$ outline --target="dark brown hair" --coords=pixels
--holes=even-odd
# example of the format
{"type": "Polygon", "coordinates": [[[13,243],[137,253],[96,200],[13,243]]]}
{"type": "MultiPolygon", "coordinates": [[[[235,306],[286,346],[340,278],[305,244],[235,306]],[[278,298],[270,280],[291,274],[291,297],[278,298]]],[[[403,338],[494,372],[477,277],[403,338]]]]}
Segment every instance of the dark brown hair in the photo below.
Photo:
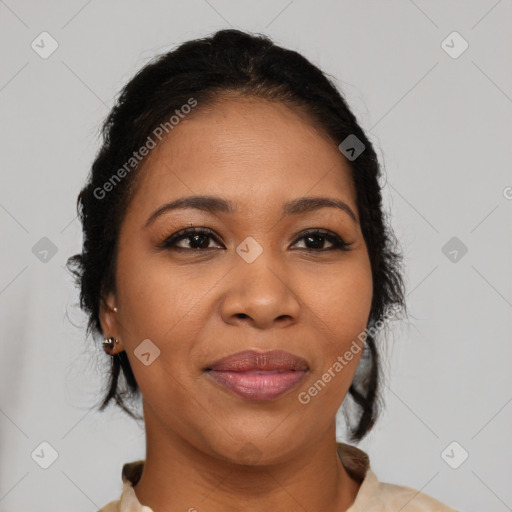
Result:
{"type": "MultiPolygon", "coordinates": [[[[277,46],[267,36],[250,34],[235,30],[222,30],[209,37],[185,42],[172,51],[156,57],[136,74],[123,89],[102,127],[103,143],[94,161],[86,184],[78,196],[77,209],[83,228],[83,251],[69,258],[68,265],[80,290],[80,306],[88,315],[87,334],[104,336],[99,319],[99,303],[108,291],[115,291],[115,268],[119,230],[133,191],[136,177],[142,166],[138,164],[108,191],[108,200],[99,193],[117,170],[122,168],[145,143],[149,135],[193,97],[200,107],[210,104],[227,92],[285,103],[301,109],[338,145],[353,135],[365,146],[363,152],[354,159],[349,158],[357,196],[357,203],[362,231],[367,247],[372,268],[373,295],[369,320],[371,326],[382,320],[387,309],[392,306],[405,312],[404,287],[400,267],[402,258],[392,231],[385,221],[379,179],[381,171],[374,149],[343,98],[329,78],[299,53],[277,46]]],[[[380,362],[374,332],[367,336],[362,360],[348,393],[354,402],[354,417],[346,417],[352,442],[362,439],[374,425],[379,407],[380,362]]],[[[100,411],[112,400],[131,416],[136,417],[127,406],[125,395],[140,396],[140,392],[125,352],[111,357],[111,372],[107,391],[101,402],[100,411]],[[120,389],[120,372],[124,375],[124,390],[120,389]]]]}

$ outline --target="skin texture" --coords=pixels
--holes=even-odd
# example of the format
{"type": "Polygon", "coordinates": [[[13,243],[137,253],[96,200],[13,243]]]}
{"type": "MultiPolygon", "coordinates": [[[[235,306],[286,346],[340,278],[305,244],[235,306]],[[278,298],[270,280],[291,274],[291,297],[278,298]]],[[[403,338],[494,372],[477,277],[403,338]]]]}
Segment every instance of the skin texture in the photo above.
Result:
{"type": "Polygon", "coordinates": [[[142,393],[146,433],[146,466],[135,492],[140,502],[158,512],[166,510],[231,511],[344,511],[352,504],[361,485],[349,477],[336,454],[335,417],[352,381],[361,351],[306,405],[298,401],[298,393],[309,389],[335,362],[367,326],[373,290],[370,262],[360,226],[350,167],[334,143],[305,115],[284,105],[259,99],[233,97],[197,111],[183,121],[153,150],[146,161],[122,226],[116,270],[116,291],[109,293],[99,311],[104,334],[121,340],[114,352],[126,351],[142,393]],[[305,358],[310,368],[299,387],[272,401],[247,401],[215,383],[202,369],[210,362],[245,349],[267,350],[282,349],[305,358]],[[192,209],[169,211],[144,228],[151,213],[165,203],[186,196],[203,194],[219,196],[237,203],[237,214],[213,213],[192,209]],[[326,196],[346,202],[355,214],[357,222],[338,208],[325,208],[281,218],[283,202],[307,196],[326,196]],[[201,250],[190,236],[177,243],[185,250],[159,249],[158,244],[180,229],[205,226],[215,231],[217,240],[206,237],[201,250]],[[333,249],[328,239],[315,238],[312,244],[299,233],[312,228],[328,229],[350,244],[350,252],[333,249]],[[253,263],[246,263],[235,250],[248,235],[255,239],[264,251],[253,263]],[[146,367],[133,353],[144,339],[149,339],[160,349],[160,356],[146,367]],[[249,463],[240,456],[250,448],[254,457],[249,463]]]}

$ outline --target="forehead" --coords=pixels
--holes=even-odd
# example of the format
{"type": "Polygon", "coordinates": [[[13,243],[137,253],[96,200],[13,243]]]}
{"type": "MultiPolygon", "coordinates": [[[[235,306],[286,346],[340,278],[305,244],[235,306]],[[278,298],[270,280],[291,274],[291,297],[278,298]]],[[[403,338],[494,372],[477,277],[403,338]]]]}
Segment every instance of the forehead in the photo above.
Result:
{"type": "Polygon", "coordinates": [[[255,98],[234,98],[203,108],[198,104],[194,114],[181,120],[172,130],[151,152],[143,166],[134,199],[139,205],[146,204],[148,208],[184,195],[202,193],[223,196],[241,204],[264,205],[271,199],[279,202],[306,195],[329,195],[343,199],[356,210],[355,193],[350,167],[334,142],[307,116],[283,104],[255,98]]]}

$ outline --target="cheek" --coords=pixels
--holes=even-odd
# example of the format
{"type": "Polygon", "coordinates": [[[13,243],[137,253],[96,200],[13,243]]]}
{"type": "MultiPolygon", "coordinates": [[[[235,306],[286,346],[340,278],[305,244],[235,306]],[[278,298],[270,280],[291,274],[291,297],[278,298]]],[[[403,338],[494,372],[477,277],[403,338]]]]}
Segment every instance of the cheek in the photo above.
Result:
{"type": "Polygon", "coordinates": [[[120,304],[126,313],[124,320],[129,329],[128,335],[132,338],[152,338],[166,343],[171,342],[176,337],[174,333],[182,328],[182,324],[190,322],[190,315],[195,316],[195,311],[204,299],[207,291],[211,289],[222,275],[210,269],[202,272],[193,266],[187,267],[174,264],[162,253],[154,256],[141,255],[138,260],[135,256],[124,264],[120,263],[118,274],[120,284],[119,291],[121,298],[120,304]]]}
{"type": "Polygon", "coordinates": [[[343,397],[351,383],[361,357],[364,339],[361,335],[366,329],[371,306],[373,291],[371,268],[368,261],[362,258],[355,261],[349,266],[335,273],[331,273],[329,279],[316,279],[316,286],[308,295],[308,307],[311,309],[320,334],[317,341],[319,348],[318,352],[322,354],[320,366],[315,371],[314,379],[322,379],[326,388],[325,398],[329,397],[336,401],[343,397]]]}
{"type": "Polygon", "coordinates": [[[126,260],[118,265],[118,295],[120,309],[123,313],[121,338],[126,349],[135,378],[144,396],[151,402],[171,398],[177,404],[184,403],[190,392],[183,388],[190,385],[191,371],[194,361],[191,352],[202,328],[201,319],[209,317],[206,307],[205,292],[213,287],[218,278],[207,272],[186,272],[183,267],[174,269],[165,258],[154,256],[137,259],[135,250],[130,261],[126,260]],[[149,353],[149,357],[138,357],[144,353],[149,353]]]}
{"type": "Polygon", "coordinates": [[[373,291],[371,268],[367,259],[359,257],[342,268],[338,268],[335,272],[331,271],[323,277],[317,273],[307,286],[307,304],[319,317],[324,324],[326,332],[341,344],[366,328],[371,306],[373,291]]]}

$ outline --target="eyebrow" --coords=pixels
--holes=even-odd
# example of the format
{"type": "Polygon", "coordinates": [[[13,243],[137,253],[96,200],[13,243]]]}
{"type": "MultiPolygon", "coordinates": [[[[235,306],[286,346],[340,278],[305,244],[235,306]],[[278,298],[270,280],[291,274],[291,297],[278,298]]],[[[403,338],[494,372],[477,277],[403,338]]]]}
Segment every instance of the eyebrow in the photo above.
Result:
{"type": "MultiPolygon", "coordinates": [[[[160,216],[169,211],[180,209],[196,209],[212,213],[220,212],[230,214],[236,213],[235,205],[230,201],[214,196],[201,195],[184,197],[164,204],[155,210],[147,220],[144,226],[146,228],[160,216]]],[[[284,203],[282,217],[310,212],[326,207],[333,208],[337,208],[348,214],[355,223],[358,222],[356,216],[353,211],[345,202],[338,199],[326,197],[303,197],[284,203]]]]}

